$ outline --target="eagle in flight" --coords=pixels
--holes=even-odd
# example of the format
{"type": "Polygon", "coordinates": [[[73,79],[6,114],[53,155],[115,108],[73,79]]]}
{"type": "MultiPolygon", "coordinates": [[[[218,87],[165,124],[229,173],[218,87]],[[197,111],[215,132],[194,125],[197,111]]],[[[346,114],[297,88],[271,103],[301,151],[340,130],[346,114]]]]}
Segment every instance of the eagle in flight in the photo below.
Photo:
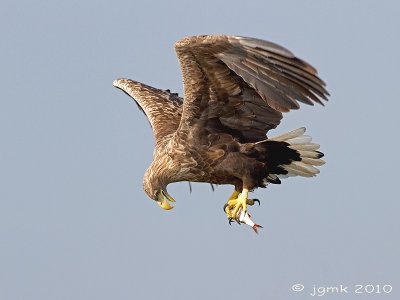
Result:
{"type": "Polygon", "coordinates": [[[143,186],[145,193],[166,211],[172,208],[171,202],[176,202],[167,192],[167,184],[183,181],[234,185],[234,190],[224,207],[228,220],[249,224],[257,232],[258,225],[251,221],[247,212],[247,205],[253,205],[257,199],[248,199],[248,193],[258,187],[264,188],[269,184],[281,184],[281,179],[290,176],[312,177],[320,172],[316,167],[325,163],[322,159],[323,153],[317,151],[319,145],[311,142],[311,137],[304,135],[305,127],[271,138],[267,138],[268,131],[277,127],[282,118],[282,113],[299,108],[299,102],[311,105],[315,103],[323,104],[329,94],[325,88],[325,84],[317,75],[316,69],[286,49],[274,43],[254,38],[220,35],[203,35],[184,38],[175,43],[175,48],[183,76],[184,98],[167,90],[161,90],[130,79],[117,79],[112,84],[132,97],[147,117],[154,132],[155,144],[152,163],[144,175],[143,186]]]}

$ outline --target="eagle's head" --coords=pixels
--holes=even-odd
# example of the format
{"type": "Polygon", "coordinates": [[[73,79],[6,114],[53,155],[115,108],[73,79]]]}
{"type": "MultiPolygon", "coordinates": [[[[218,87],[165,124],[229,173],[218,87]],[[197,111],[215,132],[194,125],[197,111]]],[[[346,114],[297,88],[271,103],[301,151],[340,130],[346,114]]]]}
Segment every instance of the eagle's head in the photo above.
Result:
{"type": "Polygon", "coordinates": [[[174,207],[168,202],[176,202],[167,192],[166,187],[168,183],[164,180],[162,176],[157,176],[152,170],[154,169],[150,168],[146,171],[143,181],[143,188],[146,193],[151,199],[155,200],[160,207],[166,210],[172,209],[174,207]]]}

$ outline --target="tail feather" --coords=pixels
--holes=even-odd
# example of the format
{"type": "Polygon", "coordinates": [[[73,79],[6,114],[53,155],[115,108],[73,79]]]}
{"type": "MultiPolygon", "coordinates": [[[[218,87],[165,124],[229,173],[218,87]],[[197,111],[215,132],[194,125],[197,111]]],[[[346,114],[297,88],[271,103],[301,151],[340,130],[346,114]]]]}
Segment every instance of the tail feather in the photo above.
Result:
{"type": "Polygon", "coordinates": [[[297,170],[306,174],[308,174],[311,176],[313,176],[319,173],[320,171],[312,165],[309,165],[305,163],[302,161],[293,161],[291,164],[287,165],[287,168],[291,168],[293,170],[297,170]]]}
{"type": "Polygon", "coordinates": [[[284,141],[291,144],[292,145],[304,145],[310,143],[312,139],[311,137],[306,135],[301,135],[303,136],[300,136],[286,140],[284,141]]]}
{"type": "Polygon", "coordinates": [[[317,151],[308,151],[298,150],[296,151],[301,154],[299,155],[303,158],[315,158],[317,159],[323,157],[323,154],[321,152],[317,151]]]}
{"type": "Polygon", "coordinates": [[[293,144],[288,147],[294,150],[298,150],[311,151],[316,150],[320,148],[320,145],[313,143],[309,143],[307,144],[293,145],[293,144]]]}
{"type": "Polygon", "coordinates": [[[286,141],[289,139],[295,138],[299,136],[304,134],[306,130],[306,128],[304,127],[302,127],[291,131],[274,137],[269,140],[280,141],[286,141]]]}
{"type": "Polygon", "coordinates": [[[302,162],[303,162],[309,165],[317,166],[321,166],[325,164],[325,161],[321,159],[316,159],[305,157],[303,159],[302,157],[302,162]]]}
{"type": "Polygon", "coordinates": [[[269,139],[271,141],[284,142],[288,144],[288,148],[295,150],[298,154],[299,159],[293,160],[289,163],[277,166],[284,170],[283,174],[275,174],[280,178],[284,178],[292,176],[296,176],[311,177],[316,176],[320,171],[314,166],[321,166],[326,162],[321,159],[324,155],[323,153],[317,150],[320,146],[314,143],[311,143],[312,139],[310,136],[304,135],[306,129],[303,127],[283,134],[269,139]]]}

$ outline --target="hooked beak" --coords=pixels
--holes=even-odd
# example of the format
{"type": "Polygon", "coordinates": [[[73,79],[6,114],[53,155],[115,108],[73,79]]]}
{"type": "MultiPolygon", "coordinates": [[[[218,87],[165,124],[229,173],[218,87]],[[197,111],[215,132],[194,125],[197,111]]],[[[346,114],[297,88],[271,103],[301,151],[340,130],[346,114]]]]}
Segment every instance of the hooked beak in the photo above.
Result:
{"type": "Polygon", "coordinates": [[[170,205],[169,202],[176,202],[166,191],[162,190],[161,190],[157,197],[157,199],[156,201],[159,206],[165,210],[169,210],[173,208],[174,207],[170,205]]]}

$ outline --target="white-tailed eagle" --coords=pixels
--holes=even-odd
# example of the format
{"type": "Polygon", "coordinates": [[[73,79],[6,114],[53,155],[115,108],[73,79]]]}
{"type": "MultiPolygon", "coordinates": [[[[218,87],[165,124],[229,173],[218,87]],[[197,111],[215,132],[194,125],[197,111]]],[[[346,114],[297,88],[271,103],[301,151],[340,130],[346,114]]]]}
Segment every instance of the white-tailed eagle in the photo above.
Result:
{"type": "Polygon", "coordinates": [[[248,199],[248,192],[260,187],[266,187],[267,183],[277,184],[281,183],[280,179],[290,176],[312,177],[320,172],[316,167],[324,164],[321,152],[317,151],[319,145],[311,142],[311,137],[304,135],[306,128],[300,128],[273,138],[268,138],[267,134],[270,129],[276,128],[282,118],[282,113],[299,108],[299,102],[312,105],[327,100],[328,93],[323,82],[317,75],[317,70],[304,61],[296,57],[288,50],[274,43],[253,38],[220,35],[210,36],[205,35],[185,38],[176,42],[175,47],[183,75],[184,97],[182,98],[168,90],[162,90],[128,79],[116,79],[113,84],[133,98],[147,116],[154,132],[155,146],[152,163],[145,174],[143,184],[144,191],[164,209],[168,210],[172,208],[170,202],[176,202],[167,192],[168,183],[183,181],[233,185],[235,190],[224,207],[228,219],[249,224],[256,230],[259,225],[252,223],[247,214],[247,205],[253,205],[255,200],[248,199]]]}

